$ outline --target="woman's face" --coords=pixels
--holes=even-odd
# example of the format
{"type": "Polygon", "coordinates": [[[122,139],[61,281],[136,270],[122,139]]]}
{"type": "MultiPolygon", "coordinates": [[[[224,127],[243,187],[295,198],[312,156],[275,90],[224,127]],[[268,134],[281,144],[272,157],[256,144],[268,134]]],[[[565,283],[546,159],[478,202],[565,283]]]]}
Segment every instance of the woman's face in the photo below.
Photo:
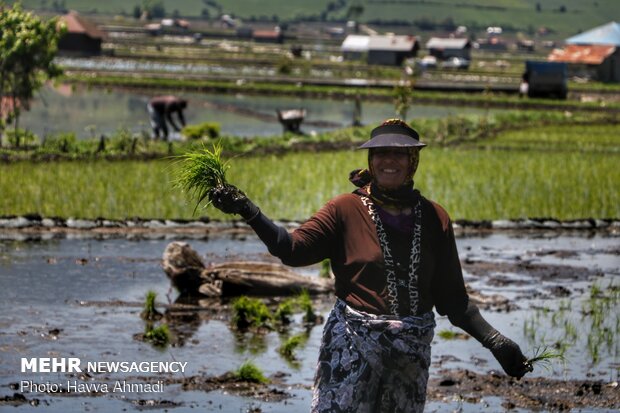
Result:
{"type": "Polygon", "coordinates": [[[384,147],[386,148],[372,148],[370,154],[370,165],[374,180],[379,187],[389,190],[397,189],[401,186],[410,178],[411,172],[411,157],[408,148],[384,147]]]}

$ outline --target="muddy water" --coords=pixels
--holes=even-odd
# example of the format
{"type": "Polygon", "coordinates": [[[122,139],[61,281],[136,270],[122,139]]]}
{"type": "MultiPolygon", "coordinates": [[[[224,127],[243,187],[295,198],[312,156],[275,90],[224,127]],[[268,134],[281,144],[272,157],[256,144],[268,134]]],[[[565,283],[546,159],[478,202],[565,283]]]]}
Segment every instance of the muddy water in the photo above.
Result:
{"type": "MultiPolygon", "coordinates": [[[[94,394],[74,393],[66,395],[24,391],[27,401],[0,402],[0,410],[19,411],[129,411],[153,407],[179,412],[195,410],[236,412],[257,409],[272,412],[302,412],[308,410],[314,366],[320,342],[321,325],[310,328],[306,345],[297,352],[298,364],[294,365],[283,359],[277,351],[287,335],[278,332],[240,336],[229,328],[229,313],[226,302],[205,301],[201,310],[169,314],[168,323],[173,334],[173,345],[163,350],[136,339],[146,328],[139,314],[147,290],[158,292],[159,310],[179,299],[160,268],[161,253],[172,238],[139,239],[133,240],[120,237],[102,240],[88,237],[65,237],[54,239],[13,240],[5,238],[0,241],[0,400],[21,392],[16,386],[23,381],[65,384],[69,379],[99,384],[125,380],[129,383],[167,380],[162,393],[111,392],[94,394]],[[76,377],[68,373],[21,373],[21,357],[79,357],[83,365],[90,361],[176,361],[188,363],[184,373],[92,373],[90,378],[76,377]],[[284,401],[264,401],[270,398],[243,396],[230,389],[215,391],[187,390],[179,383],[192,376],[218,376],[237,368],[246,360],[253,360],[274,382],[266,388],[288,395],[284,401]]],[[[602,324],[613,331],[610,345],[605,341],[599,346],[595,361],[588,337],[592,335],[593,315],[583,315],[582,308],[589,309],[593,285],[598,285],[608,297],[620,282],[620,238],[605,234],[519,234],[497,233],[485,236],[460,237],[457,241],[467,282],[473,290],[487,298],[498,294],[508,299],[487,300],[481,307],[486,318],[499,329],[519,343],[528,356],[536,345],[570,341],[565,364],[555,363],[547,370],[538,367],[530,377],[588,380],[617,381],[619,368],[618,327],[619,299],[610,300],[602,324]],[[565,329],[566,320],[574,325],[579,337],[567,339],[565,329]]],[[[446,370],[467,369],[481,375],[500,368],[497,362],[474,340],[447,340],[435,335],[431,378],[440,378],[446,370]]],[[[263,245],[253,236],[214,235],[207,239],[187,240],[209,263],[232,259],[270,260],[263,245]]],[[[499,396],[487,396],[483,402],[432,397],[428,402],[427,411],[449,412],[458,408],[470,412],[504,410],[506,400],[499,396]]],[[[333,301],[332,296],[314,300],[317,311],[325,317],[333,301]]],[[[443,317],[438,317],[437,333],[444,330],[458,331],[443,317]]],[[[288,336],[304,331],[298,314],[288,336]]],[[[302,269],[308,276],[317,276],[318,266],[302,269]]],[[[612,411],[593,407],[587,411],[612,411]]]]}
{"type": "MultiPolygon", "coordinates": [[[[55,88],[46,88],[42,90],[32,104],[31,110],[23,113],[19,124],[40,136],[62,132],[74,132],[79,138],[98,137],[102,134],[110,134],[122,128],[137,132],[150,129],[146,105],[153,92],[75,88],[65,85],[55,88]]],[[[280,134],[283,130],[276,117],[276,109],[291,109],[304,108],[308,111],[301,130],[307,133],[317,132],[349,126],[353,120],[354,101],[337,101],[322,99],[307,99],[280,96],[274,97],[234,95],[203,93],[184,93],[183,97],[190,101],[185,114],[187,123],[216,122],[221,125],[222,134],[238,136],[271,136],[280,134]]],[[[451,115],[484,114],[484,109],[427,105],[415,105],[409,111],[409,118],[445,117],[451,115]]],[[[381,120],[395,116],[394,107],[391,103],[363,102],[361,120],[363,124],[375,124],[381,120]]]]}

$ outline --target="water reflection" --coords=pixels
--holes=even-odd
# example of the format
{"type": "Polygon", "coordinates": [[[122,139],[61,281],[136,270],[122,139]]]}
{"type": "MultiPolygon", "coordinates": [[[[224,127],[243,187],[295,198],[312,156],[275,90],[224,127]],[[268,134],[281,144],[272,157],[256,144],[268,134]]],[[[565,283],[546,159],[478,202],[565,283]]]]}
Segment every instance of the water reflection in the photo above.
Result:
{"type": "MultiPolygon", "coordinates": [[[[129,90],[76,87],[62,85],[55,88],[49,87],[42,89],[32,104],[31,110],[22,114],[20,125],[41,136],[63,132],[74,132],[80,138],[98,137],[102,134],[111,134],[121,127],[136,132],[150,130],[146,108],[147,101],[157,92],[146,90],[129,90]]],[[[187,123],[214,122],[220,123],[223,135],[248,136],[268,136],[281,134],[282,128],[276,118],[276,109],[306,108],[307,116],[301,129],[308,133],[314,130],[318,132],[352,125],[356,105],[354,100],[337,101],[333,100],[301,98],[289,96],[257,96],[205,93],[182,93],[190,103],[185,113],[187,123]]],[[[409,111],[409,118],[446,117],[452,115],[473,115],[486,113],[485,109],[429,105],[414,105],[409,111]]],[[[362,102],[361,124],[374,124],[384,119],[395,116],[394,106],[388,102],[362,102]]]]}

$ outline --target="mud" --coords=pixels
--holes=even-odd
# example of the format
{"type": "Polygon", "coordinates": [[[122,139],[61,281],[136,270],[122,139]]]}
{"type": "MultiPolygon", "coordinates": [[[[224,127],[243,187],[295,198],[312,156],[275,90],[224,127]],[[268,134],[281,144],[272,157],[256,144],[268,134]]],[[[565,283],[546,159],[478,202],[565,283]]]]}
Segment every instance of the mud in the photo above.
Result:
{"type": "MultiPolygon", "coordinates": [[[[118,233],[100,238],[90,230],[67,229],[54,238],[0,239],[0,367],[0,408],[13,406],[16,412],[34,409],[58,412],[78,409],[94,411],[148,410],[169,411],[243,411],[306,412],[310,402],[313,375],[321,334],[321,325],[307,327],[298,312],[286,328],[241,332],[231,327],[231,303],[229,299],[180,296],[171,289],[159,261],[169,239],[197,237],[179,225],[176,232],[154,236],[145,229],[144,236],[128,239],[122,228],[114,228],[118,233]],[[62,375],[52,377],[61,384],[67,379],[93,383],[122,380],[145,383],[162,380],[167,390],[159,394],[128,394],[19,392],[19,381],[30,377],[19,373],[19,357],[78,355],[83,360],[189,360],[191,368],[184,374],[160,374],[126,377],[118,374],[62,375]],[[156,307],[164,316],[153,324],[167,323],[171,334],[169,346],[161,349],[142,340],[146,322],[140,318],[145,292],[151,288],[157,291],[156,307]],[[253,360],[271,381],[265,384],[239,381],[232,372],[245,360],[253,360]],[[294,364],[287,361],[276,350],[288,337],[301,332],[306,332],[309,341],[297,350],[294,364]]],[[[551,334],[559,330],[550,321],[563,301],[573,303],[574,311],[563,310],[580,333],[568,351],[572,363],[565,367],[555,366],[550,372],[539,369],[519,381],[508,378],[487,350],[466,337],[443,317],[438,317],[428,392],[428,412],[494,412],[503,410],[536,411],[586,410],[595,412],[619,410],[617,382],[619,369],[617,341],[602,346],[594,362],[587,347],[591,315],[583,311],[585,300],[591,298],[590,285],[596,281],[601,287],[620,282],[620,246],[616,233],[580,231],[524,232],[513,230],[470,232],[457,238],[466,282],[471,297],[491,323],[519,343],[527,357],[533,346],[524,331],[524,323],[537,321],[535,342],[554,343],[567,339],[551,334]]],[[[261,243],[241,226],[222,226],[189,242],[209,262],[221,262],[236,258],[271,261],[261,243]]],[[[312,298],[317,314],[325,317],[333,304],[332,294],[312,298]]],[[[283,298],[263,298],[272,311],[283,298]]],[[[609,315],[618,313],[618,302],[607,309],[609,315]]],[[[319,267],[306,269],[308,276],[318,272],[319,267]]]]}
{"type": "Polygon", "coordinates": [[[438,378],[430,379],[427,396],[429,400],[444,400],[456,397],[474,403],[478,403],[486,397],[497,396],[506,399],[502,405],[505,409],[512,409],[519,408],[532,410],[569,411],[573,409],[594,408],[616,409],[620,408],[620,392],[618,388],[618,382],[607,383],[603,381],[583,380],[557,380],[546,378],[524,378],[517,380],[500,373],[493,371],[483,374],[473,372],[469,370],[441,370],[438,378]]]}

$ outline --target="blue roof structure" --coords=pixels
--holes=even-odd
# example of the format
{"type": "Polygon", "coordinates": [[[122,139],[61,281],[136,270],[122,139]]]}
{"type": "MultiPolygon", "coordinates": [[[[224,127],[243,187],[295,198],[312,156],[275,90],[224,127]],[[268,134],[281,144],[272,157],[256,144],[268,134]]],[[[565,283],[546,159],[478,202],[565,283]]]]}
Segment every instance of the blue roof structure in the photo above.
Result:
{"type": "Polygon", "coordinates": [[[610,23],[597,27],[572,37],[565,40],[565,44],[590,45],[609,45],[620,46],[620,23],[614,22],[610,22],[610,23]]]}

